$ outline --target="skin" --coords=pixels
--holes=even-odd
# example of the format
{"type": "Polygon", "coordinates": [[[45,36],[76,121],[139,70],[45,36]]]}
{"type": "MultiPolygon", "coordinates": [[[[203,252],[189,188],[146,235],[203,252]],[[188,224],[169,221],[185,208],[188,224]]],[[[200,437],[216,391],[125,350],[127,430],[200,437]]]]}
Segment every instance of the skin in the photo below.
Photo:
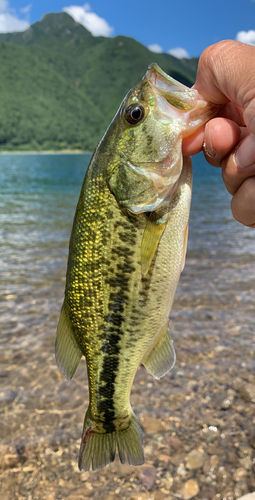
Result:
{"type": "Polygon", "coordinates": [[[94,153],[87,171],[78,204],[71,237],[65,296],[57,334],[56,355],[58,364],[69,380],[73,376],[83,353],[87,362],[90,396],[90,403],[85,418],[79,464],[80,470],[99,469],[114,460],[117,443],[120,460],[135,465],[143,464],[142,432],[130,405],[130,390],[138,366],[142,362],[151,374],[158,378],[166,374],[173,365],[175,357],[168,325],[170,312],[186,253],[192,178],[192,166],[190,158],[181,159],[181,136],[193,132],[197,126],[216,114],[215,107],[197,98],[197,93],[172,80],[157,65],[152,65],[141,82],[127,94],[116,115],[94,153]],[[132,113],[141,110],[141,119],[136,120],[132,113]]]}
{"type": "Polygon", "coordinates": [[[196,154],[203,149],[205,157],[210,165],[222,168],[223,180],[228,191],[233,196],[231,204],[232,213],[235,219],[249,227],[255,228],[255,94],[255,47],[229,40],[218,43],[207,48],[200,57],[196,81],[194,87],[208,101],[222,105],[218,115],[201,128],[191,137],[183,141],[183,155],[191,155],[196,154]]]}

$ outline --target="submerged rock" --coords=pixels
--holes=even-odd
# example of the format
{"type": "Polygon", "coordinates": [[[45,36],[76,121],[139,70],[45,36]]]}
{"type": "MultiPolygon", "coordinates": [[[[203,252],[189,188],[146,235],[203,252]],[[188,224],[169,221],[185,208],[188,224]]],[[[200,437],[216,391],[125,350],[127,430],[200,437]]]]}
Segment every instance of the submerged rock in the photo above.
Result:
{"type": "Polygon", "coordinates": [[[153,467],[145,467],[141,470],[140,477],[141,483],[145,486],[147,490],[151,490],[154,487],[156,479],[157,471],[157,469],[153,467]]]}
{"type": "Polygon", "coordinates": [[[199,493],[199,487],[197,481],[193,480],[188,480],[184,485],[178,492],[178,494],[182,496],[180,497],[184,500],[189,500],[194,497],[199,493]]]}
{"type": "Polygon", "coordinates": [[[246,478],[247,474],[247,471],[243,468],[239,468],[234,472],[233,476],[233,480],[236,482],[237,482],[241,481],[246,478]]]}
{"type": "Polygon", "coordinates": [[[223,401],[221,407],[223,410],[227,410],[231,408],[234,402],[236,392],[234,390],[230,390],[228,391],[228,395],[223,401]]]}
{"type": "Polygon", "coordinates": [[[241,500],[255,500],[255,491],[251,493],[247,493],[249,494],[243,496],[240,498],[238,499],[241,500]]]}
{"type": "Polygon", "coordinates": [[[203,450],[192,450],[188,455],[186,458],[186,468],[190,470],[193,470],[201,468],[203,466],[205,458],[205,455],[203,450]]]}
{"type": "Polygon", "coordinates": [[[249,383],[244,384],[240,385],[239,390],[240,395],[244,401],[249,402],[255,403],[255,384],[249,383]]]}

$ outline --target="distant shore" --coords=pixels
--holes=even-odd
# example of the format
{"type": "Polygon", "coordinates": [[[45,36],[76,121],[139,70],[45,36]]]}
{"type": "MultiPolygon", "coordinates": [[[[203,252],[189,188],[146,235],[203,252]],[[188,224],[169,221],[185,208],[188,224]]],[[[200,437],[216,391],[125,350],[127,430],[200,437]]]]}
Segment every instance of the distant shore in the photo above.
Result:
{"type": "Polygon", "coordinates": [[[43,155],[62,155],[71,154],[75,155],[82,154],[91,154],[94,152],[90,151],[75,150],[71,150],[67,149],[69,150],[49,151],[0,151],[0,155],[36,155],[34,154],[43,155]]]}

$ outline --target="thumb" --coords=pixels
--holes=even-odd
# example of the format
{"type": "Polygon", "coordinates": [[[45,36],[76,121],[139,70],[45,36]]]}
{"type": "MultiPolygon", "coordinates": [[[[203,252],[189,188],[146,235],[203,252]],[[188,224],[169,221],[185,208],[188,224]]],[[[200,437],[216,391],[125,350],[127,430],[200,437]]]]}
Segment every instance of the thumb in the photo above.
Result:
{"type": "Polygon", "coordinates": [[[230,101],[239,106],[243,109],[243,116],[245,124],[252,133],[255,134],[255,75],[254,71],[255,63],[255,47],[231,40],[227,40],[218,43],[207,48],[201,55],[199,62],[196,81],[194,86],[205,99],[216,104],[224,104],[230,101]]]}

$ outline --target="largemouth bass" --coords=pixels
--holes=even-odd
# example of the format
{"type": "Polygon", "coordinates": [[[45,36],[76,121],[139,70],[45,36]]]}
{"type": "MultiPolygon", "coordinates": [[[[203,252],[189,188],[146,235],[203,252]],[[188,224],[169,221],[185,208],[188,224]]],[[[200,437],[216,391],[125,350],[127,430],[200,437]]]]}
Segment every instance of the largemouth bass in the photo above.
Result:
{"type": "Polygon", "coordinates": [[[184,266],[187,244],[192,181],[192,166],[190,158],[182,158],[182,138],[191,134],[215,114],[216,107],[204,101],[195,90],[190,89],[171,78],[153,63],[141,82],[127,94],[113,120],[95,151],[87,171],[76,210],[70,243],[65,296],[58,327],[56,343],[56,357],[58,365],[67,378],[71,380],[83,354],[87,362],[90,400],[85,419],[80,451],[79,468],[84,470],[99,469],[114,460],[117,446],[120,462],[138,465],[144,462],[141,427],[130,406],[130,391],[135,374],[141,362],[155,378],[160,378],[171,369],[175,361],[175,353],[169,330],[169,316],[180,275],[184,266]]]}

